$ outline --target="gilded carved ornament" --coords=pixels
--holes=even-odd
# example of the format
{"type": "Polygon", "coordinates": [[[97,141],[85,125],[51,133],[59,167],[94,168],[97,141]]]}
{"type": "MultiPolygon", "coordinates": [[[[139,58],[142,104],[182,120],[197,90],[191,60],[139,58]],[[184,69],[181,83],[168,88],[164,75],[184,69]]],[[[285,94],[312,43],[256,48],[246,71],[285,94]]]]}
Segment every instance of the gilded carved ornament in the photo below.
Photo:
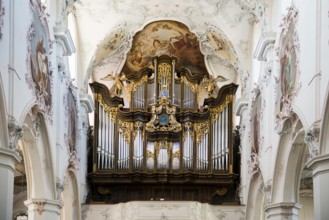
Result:
{"type": "Polygon", "coordinates": [[[148,81],[148,76],[146,75],[144,75],[140,81],[136,82],[132,82],[128,83],[126,87],[125,87],[127,91],[127,98],[129,102],[131,99],[131,97],[132,93],[133,93],[142,85],[148,81]]]}
{"type": "Polygon", "coordinates": [[[150,158],[154,158],[154,153],[147,149],[146,152],[146,159],[150,158]]]}
{"type": "Polygon", "coordinates": [[[172,158],[180,158],[180,151],[179,150],[177,151],[174,153],[173,152],[172,158]]]}
{"type": "Polygon", "coordinates": [[[143,124],[143,122],[137,121],[135,123],[134,121],[132,132],[132,140],[134,141],[137,135],[138,131],[140,131],[142,136],[143,141],[144,139],[143,124]]]}
{"type": "Polygon", "coordinates": [[[158,66],[158,83],[162,84],[161,80],[162,78],[166,78],[167,79],[166,84],[170,84],[171,80],[171,65],[168,63],[160,63],[158,66]]]}
{"type": "Polygon", "coordinates": [[[218,107],[216,108],[210,108],[211,123],[213,123],[217,120],[218,116],[218,114],[222,112],[228,105],[230,103],[233,101],[233,95],[227,95],[224,102],[218,107]]]}
{"type": "Polygon", "coordinates": [[[133,132],[133,123],[131,122],[126,122],[119,120],[118,121],[118,126],[119,134],[120,132],[123,136],[128,145],[130,145],[131,135],[132,130],[133,132]]]}
{"type": "Polygon", "coordinates": [[[173,143],[168,141],[160,141],[158,142],[154,142],[155,153],[158,157],[158,155],[160,151],[160,149],[167,149],[168,158],[170,158],[170,152],[172,151],[172,147],[173,143]]]}
{"type": "Polygon", "coordinates": [[[194,130],[196,134],[196,143],[199,144],[200,144],[202,139],[205,135],[209,133],[209,124],[207,120],[206,122],[196,123],[194,125],[194,130]]]}
{"type": "Polygon", "coordinates": [[[103,98],[101,94],[97,94],[97,100],[99,104],[103,107],[104,111],[108,113],[111,119],[115,124],[115,121],[117,113],[119,107],[112,107],[108,105],[105,103],[103,98]]]}
{"type": "Polygon", "coordinates": [[[184,83],[191,89],[193,93],[197,93],[199,88],[198,84],[194,84],[188,81],[185,76],[181,76],[181,81],[182,85],[184,83]]]}
{"type": "Polygon", "coordinates": [[[181,131],[182,127],[180,123],[176,121],[175,115],[176,111],[176,107],[174,106],[170,107],[169,105],[169,101],[166,97],[162,97],[159,102],[159,106],[152,106],[152,117],[150,121],[146,123],[146,128],[145,128],[148,132],[165,131],[177,132],[181,131]],[[159,116],[161,117],[163,114],[163,117],[167,117],[165,126],[161,121],[160,122],[159,116]]]}
{"type": "Polygon", "coordinates": [[[188,122],[183,125],[184,126],[183,139],[183,143],[184,143],[188,133],[190,132],[190,136],[193,137],[194,135],[193,128],[193,124],[190,122],[188,122]]]}

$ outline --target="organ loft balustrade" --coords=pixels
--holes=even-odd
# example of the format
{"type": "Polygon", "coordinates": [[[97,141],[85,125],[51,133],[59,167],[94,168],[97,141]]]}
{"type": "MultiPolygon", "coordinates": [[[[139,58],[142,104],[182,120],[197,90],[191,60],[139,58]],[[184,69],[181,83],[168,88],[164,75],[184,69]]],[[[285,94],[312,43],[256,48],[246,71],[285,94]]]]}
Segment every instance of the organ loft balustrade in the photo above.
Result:
{"type": "Polygon", "coordinates": [[[89,158],[89,172],[88,176],[92,190],[86,202],[116,203],[137,200],[188,200],[204,202],[212,204],[235,204],[239,201],[236,197],[240,162],[238,158],[238,133],[233,139],[233,106],[237,84],[228,84],[219,88],[209,74],[195,74],[185,67],[175,68],[176,57],[165,56],[153,57],[153,66],[145,68],[137,73],[126,74],[121,82],[123,90],[117,89],[111,93],[107,86],[98,82],[90,84],[93,92],[96,107],[95,114],[94,131],[90,143],[91,150],[89,158]]]}

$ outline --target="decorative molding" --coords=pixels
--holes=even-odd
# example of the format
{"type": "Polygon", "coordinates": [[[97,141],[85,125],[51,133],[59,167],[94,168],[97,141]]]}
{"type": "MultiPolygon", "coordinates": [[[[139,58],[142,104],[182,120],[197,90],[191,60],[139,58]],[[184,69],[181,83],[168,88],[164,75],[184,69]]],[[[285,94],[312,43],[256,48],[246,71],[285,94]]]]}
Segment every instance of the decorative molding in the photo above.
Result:
{"type": "Polygon", "coordinates": [[[61,45],[62,45],[63,51],[62,57],[63,56],[69,56],[76,52],[76,50],[70,33],[69,29],[62,27],[57,27],[54,27],[54,35],[57,42],[61,45]]]}
{"type": "Polygon", "coordinates": [[[77,99],[77,87],[75,87],[71,82],[68,86],[68,88],[67,92],[63,97],[63,103],[65,110],[65,115],[66,117],[65,122],[67,126],[68,130],[64,133],[64,139],[69,152],[75,151],[77,143],[77,140],[79,140],[81,136],[81,130],[79,127],[79,111],[77,99]],[[73,131],[69,129],[70,125],[71,122],[72,124],[73,119],[75,119],[75,127],[74,131],[73,131]],[[72,109],[69,108],[75,107],[76,113],[75,118],[73,118],[69,117],[72,115],[72,109]],[[71,106],[73,105],[69,102],[74,102],[74,106],[71,106]],[[72,136],[76,137],[73,141],[72,136]],[[75,134],[71,133],[75,131],[75,134]],[[69,99],[73,99],[74,100],[69,100],[69,99]],[[71,145],[73,144],[74,146],[71,145]]]}
{"type": "Polygon", "coordinates": [[[56,199],[62,203],[63,203],[62,198],[62,194],[64,190],[64,181],[63,181],[59,178],[57,176],[56,181],[56,199]]]}
{"type": "Polygon", "coordinates": [[[48,213],[46,212],[56,213],[59,217],[60,213],[60,208],[61,210],[62,206],[59,201],[46,199],[31,199],[24,201],[24,203],[28,208],[28,211],[31,212],[36,212],[40,215],[41,215],[45,212],[48,213]]]}
{"type": "Polygon", "coordinates": [[[305,134],[305,138],[304,139],[305,143],[307,143],[309,150],[309,158],[307,159],[310,159],[318,155],[319,155],[319,147],[320,147],[319,143],[320,125],[320,121],[315,121],[305,134]]]}
{"type": "Polygon", "coordinates": [[[29,28],[26,36],[27,44],[27,57],[26,62],[27,66],[26,81],[30,89],[33,90],[33,95],[37,101],[38,107],[44,114],[47,119],[52,123],[52,105],[53,75],[53,68],[50,60],[50,56],[52,53],[53,43],[50,38],[49,30],[48,25],[48,20],[49,14],[46,13],[46,7],[40,2],[36,0],[30,0],[31,11],[33,20],[29,28]],[[38,51],[41,58],[33,57],[33,58],[38,60],[42,58],[42,72],[33,73],[36,69],[37,61],[32,59],[32,55],[36,56],[37,53],[36,50],[34,55],[33,52],[38,47],[39,47],[38,51]],[[35,42],[34,48],[31,47],[34,40],[39,42],[35,42]],[[43,72],[45,68],[47,68],[45,73],[43,72]]]}
{"type": "Polygon", "coordinates": [[[68,170],[76,174],[76,173],[79,169],[80,158],[77,157],[77,152],[75,151],[71,151],[73,152],[69,152],[68,166],[68,170]]]}
{"type": "Polygon", "coordinates": [[[248,165],[248,174],[249,174],[252,179],[255,175],[256,174],[260,172],[259,162],[259,158],[258,154],[257,154],[253,152],[251,152],[251,156],[249,157],[251,157],[250,161],[249,159],[247,163],[248,165]]]}
{"type": "Polygon", "coordinates": [[[271,61],[267,61],[266,64],[262,78],[262,83],[264,83],[266,87],[267,87],[270,81],[272,73],[273,64],[274,64],[273,60],[269,60],[271,61]]]}
{"type": "Polygon", "coordinates": [[[287,15],[283,17],[280,26],[281,30],[281,34],[284,36],[286,36],[290,27],[291,24],[295,24],[297,22],[298,16],[298,9],[294,6],[289,6],[291,7],[287,7],[287,15]]]}
{"type": "Polygon", "coordinates": [[[312,178],[314,179],[316,176],[324,174],[322,175],[324,175],[329,172],[329,154],[324,154],[326,155],[318,155],[312,158],[306,162],[305,167],[306,167],[310,170],[312,170],[312,178]]]}
{"type": "Polygon", "coordinates": [[[82,93],[79,95],[80,103],[81,107],[84,107],[86,109],[86,113],[90,113],[94,111],[94,103],[92,98],[91,95],[82,93]]]}
{"type": "Polygon", "coordinates": [[[273,215],[274,216],[278,216],[279,215],[284,217],[288,219],[289,218],[293,219],[298,218],[298,211],[301,207],[302,206],[297,203],[284,202],[280,203],[267,205],[265,207],[265,211],[267,214],[267,218],[271,219],[273,215]]]}
{"type": "Polygon", "coordinates": [[[280,60],[285,52],[287,42],[290,41],[292,42],[291,49],[295,49],[294,50],[296,57],[295,63],[293,64],[296,70],[296,74],[294,82],[294,86],[290,92],[291,93],[285,92],[288,94],[281,95],[279,98],[279,84],[281,81],[281,68],[278,68],[277,78],[274,76],[276,83],[276,98],[275,96],[277,112],[276,119],[276,129],[278,134],[282,133],[283,126],[286,120],[292,117],[293,111],[292,105],[301,87],[301,83],[299,81],[300,71],[299,67],[300,47],[298,36],[295,26],[297,21],[298,15],[298,9],[294,6],[290,6],[292,7],[287,8],[288,11],[286,16],[283,17],[280,27],[281,29],[281,33],[279,43],[279,47],[275,48],[276,52],[277,61],[281,66],[281,60],[280,60]],[[290,31],[291,35],[287,33],[290,31]]]}
{"type": "Polygon", "coordinates": [[[39,215],[43,215],[42,214],[45,210],[44,211],[45,201],[36,201],[35,204],[35,208],[39,215]]]}
{"type": "Polygon", "coordinates": [[[267,205],[271,204],[272,188],[272,181],[270,180],[265,183],[267,184],[262,185],[261,191],[264,193],[265,197],[265,205],[267,205]]]}
{"type": "Polygon", "coordinates": [[[62,0],[61,3],[62,3],[61,8],[61,9],[58,21],[56,22],[58,25],[62,24],[62,23],[66,18],[68,13],[73,11],[75,10],[73,4],[79,0],[62,0]]]}
{"type": "MultiPolygon", "coordinates": [[[[281,135],[287,132],[289,130],[285,129],[284,130],[284,125],[285,125],[287,121],[292,121],[294,120],[296,116],[293,111],[292,107],[291,102],[284,104],[283,107],[284,107],[281,112],[280,112],[276,115],[275,124],[275,130],[277,133],[277,134],[281,135]]],[[[288,101],[287,99],[286,101],[288,101]]]]}
{"type": "Polygon", "coordinates": [[[242,112],[247,109],[248,105],[248,101],[247,100],[243,98],[241,98],[237,99],[237,100],[234,107],[234,112],[235,112],[237,116],[242,116],[243,114],[242,112]]]}
{"type": "MultiPolygon", "coordinates": [[[[248,15],[249,17],[249,22],[252,23],[257,23],[262,19],[265,21],[265,13],[267,5],[266,6],[265,0],[234,0],[235,3],[240,6],[240,8],[244,10],[245,12],[246,13],[242,13],[239,17],[239,21],[241,21],[244,16],[248,15]]],[[[264,25],[267,23],[265,22],[264,22],[265,24],[264,25]]]]}
{"type": "Polygon", "coordinates": [[[0,40],[2,40],[3,34],[4,21],[5,9],[3,5],[3,4],[2,0],[0,0],[0,40]]]}
{"type": "Polygon", "coordinates": [[[16,149],[18,142],[19,139],[23,137],[23,130],[21,126],[20,127],[14,117],[9,115],[8,118],[8,123],[9,141],[9,149],[16,149]]]}
{"type": "Polygon", "coordinates": [[[258,59],[260,61],[269,61],[267,56],[270,49],[274,47],[275,40],[276,34],[272,32],[264,32],[260,37],[255,50],[254,54],[254,58],[258,59]]]}
{"type": "Polygon", "coordinates": [[[63,57],[59,56],[55,57],[57,58],[57,63],[58,71],[61,82],[63,82],[64,79],[68,78],[67,71],[66,72],[66,67],[63,61],[63,57]]]}

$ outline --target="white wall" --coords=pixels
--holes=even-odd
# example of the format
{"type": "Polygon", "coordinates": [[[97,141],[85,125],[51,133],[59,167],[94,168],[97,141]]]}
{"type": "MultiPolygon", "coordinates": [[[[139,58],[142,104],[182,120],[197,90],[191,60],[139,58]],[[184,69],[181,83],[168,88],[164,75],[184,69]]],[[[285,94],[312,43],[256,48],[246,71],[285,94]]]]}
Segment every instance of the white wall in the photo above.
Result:
{"type": "Polygon", "coordinates": [[[178,202],[162,201],[158,202],[154,201],[148,201],[144,202],[131,202],[112,205],[82,205],[82,219],[85,220],[104,219],[109,220],[154,220],[158,219],[171,220],[213,220],[217,219],[226,220],[244,220],[245,218],[244,206],[213,206],[208,204],[204,204],[196,202],[178,202]]]}

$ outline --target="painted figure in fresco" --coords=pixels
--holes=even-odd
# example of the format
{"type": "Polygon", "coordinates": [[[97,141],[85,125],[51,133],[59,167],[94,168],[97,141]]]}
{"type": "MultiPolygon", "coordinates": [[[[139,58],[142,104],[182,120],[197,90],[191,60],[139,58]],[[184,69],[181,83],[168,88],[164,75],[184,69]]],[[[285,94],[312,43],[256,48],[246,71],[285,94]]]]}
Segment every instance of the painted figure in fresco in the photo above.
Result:
{"type": "Polygon", "coordinates": [[[42,40],[37,43],[36,52],[37,59],[38,73],[38,84],[40,85],[40,89],[45,91],[46,93],[48,90],[48,59],[45,48],[43,46],[43,40],[42,40]]]}
{"type": "Polygon", "coordinates": [[[109,74],[105,77],[100,79],[103,80],[112,80],[114,81],[115,89],[115,95],[120,97],[122,94],[123,86],[123,82],[127,80],[124,73],[123,72],[115,75],[112,73],[109,74]]]}
{"type": "Polygon", "coordinates": [[[211,75],[204,77],[204,82],[203,82],[205,86],[205,88],[207,92],[208,96],[211,96],[215,88],[215,86],[218,81],[220,82],[224,82],[228,80],[228,79],[220,75],[215,78],[214,79],[211,75]]]}
{"type": "Polygon", "coordinates": [[[280,60],[281,70],[281,80],[280,84],[281,88],[282,100],[284,100],[288,99],[292,89],[293,89],[294,85],[294,75],[292,65],[294,65],[292,62],[294,54],[293,47],[292,47],[290,42],[288,42],[283,55],[280,60]]]}
{"type": "Polygon", "coordinates": [[[253,128],[254,132],[253,137],[253,141],[254,143],[252,151],[257,154],[258,154],[259,146],[258,147],[259,134],[260,130],[259,132],[259,116],[258,109],[256,106],[256,110],[253,121],[253,128]]]}
{"type": "Polygon", "coordinates": [[[48,62],[48,58],[46,50],[43,44],[43,39],[39,41],[38,41],[36,45],[36,49],[35,53],[36,54],[32,53],[30,58],[31,66],[31,71],[33,79],[36,85],[36,89],[38,90],[39,95],[43,97],[46,105],[50,105],[51,99],[50,94],[49,75],[48,62]]]}
{"type": "Polygon", "coordinates": [[[69,143],[70,152],[72,152],[75,150],[76,140],[76,118],[77,116],[75,102],[72,94],[70,92],[68,95],[69,113],[68,111],[69,117],[69,122],[68,120],[69,126],[69,132],[68,130],[69,136],[69,143]]]}

